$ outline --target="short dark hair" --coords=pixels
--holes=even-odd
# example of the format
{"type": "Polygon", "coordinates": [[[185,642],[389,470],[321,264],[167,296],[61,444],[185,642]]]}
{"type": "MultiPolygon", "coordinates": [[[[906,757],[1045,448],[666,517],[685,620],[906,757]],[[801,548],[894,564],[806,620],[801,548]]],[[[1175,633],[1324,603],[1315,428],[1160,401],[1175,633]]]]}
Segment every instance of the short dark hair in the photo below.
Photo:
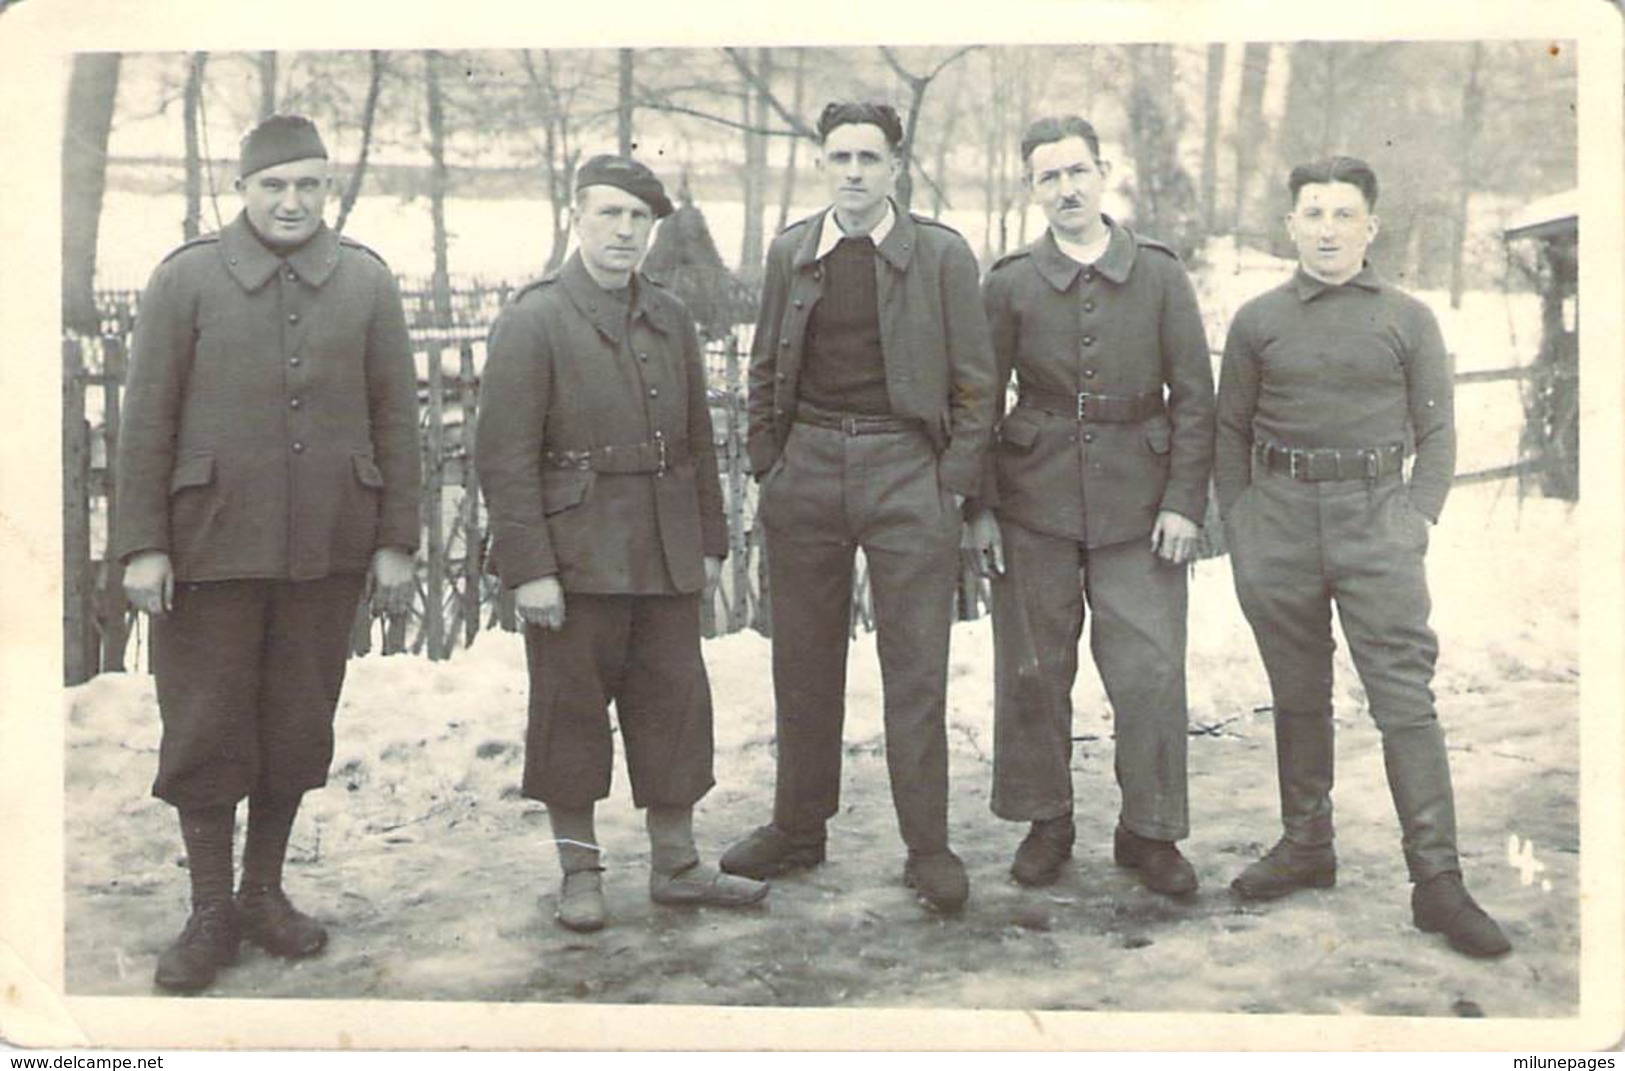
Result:
{"type": "Polygon", "coordinates": [[[1291,170],[1288,180],[1292,206],[1296,206],[1301,189],[1308,184],[1347,183],[1355,186],[1361,191],[1368,210],[1375,208],[1378,200],[1378,180],[1370,165],[1358,158],[1344,155],[1336,155],[1300,164],[1291,170]]]}
{"type": "Polygon", "coordinates": [[[903,126],[896,110],[888,104],[868,102],[830,102],[823,110],[817,122],[817,131],[820,143],[826,140],[831,132],[842,125],[873,125],[881,129],[890,148],[895,152],[899,150],[903,139],[903,126]]]}
{"type": "Polygon", "coordinates": [[[1041,145],[1060,141],[1070,137],[1080,137],[1085,141],[1096,163],[1100,161],[1099,138],[1092,124],[1087,120],[1076,115],[1041,117],[1030,124],[1023,135],[1020,148],[1023,165],[1030,167],[1030,159],[1034,150],[1041,145]]]}

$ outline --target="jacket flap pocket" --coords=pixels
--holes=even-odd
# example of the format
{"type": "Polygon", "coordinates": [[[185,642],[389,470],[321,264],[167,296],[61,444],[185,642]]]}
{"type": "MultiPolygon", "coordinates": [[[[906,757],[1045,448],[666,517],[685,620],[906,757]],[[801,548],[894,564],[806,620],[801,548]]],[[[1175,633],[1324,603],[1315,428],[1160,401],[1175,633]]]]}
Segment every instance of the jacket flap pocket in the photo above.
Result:
{"type": "Polygon", "coordinates": [[[1006,415],[1000,423],[997,435],[999,441],[1022,451],[1031,450],[1040,434],[1042,417],[1028,410],[1017,408],[1006,415]]]}
{"type": "Polygon", "coordinates": [[[595,474],[590,470],[571,469],[544,472],[542,478],[544,516],[550,516],[578,506],[584,501],[595,474]]]}
{"type": "Polygon", "coordinates": [[[363,455],[352,455],[356,476],[359,482],[368,487],[381,489],[385,484],[380,470],[373,459],[363,455]]]}
{"type": "Polygon", "coordinates": [[[170,483],[170,493],[173,494],[183,489],[206,486],[214,482],[215,460],[213,455],[198,455],[181,460],[174,468],[170,483]]]}
{"type": "Polygon", "coordinates": [[[1167,454],[1171,447],[1171,438],[1172,430],[1169,421],[1164,417],[1159,416],[1148,421],[1144,425],[1146,441],[1153,452],[1160,454],[1167,454]]]}

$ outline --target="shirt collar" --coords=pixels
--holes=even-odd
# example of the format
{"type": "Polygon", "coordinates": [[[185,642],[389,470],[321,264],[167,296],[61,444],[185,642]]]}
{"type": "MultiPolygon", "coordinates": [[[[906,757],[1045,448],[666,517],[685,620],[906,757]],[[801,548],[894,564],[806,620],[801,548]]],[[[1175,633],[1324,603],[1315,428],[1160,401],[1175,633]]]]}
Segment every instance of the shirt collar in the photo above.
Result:
{"type": "Polygon", "coordinates": [[[570,300],[602,336],[618,345],[627,324],[642,316],[653,326],[664,333],[670,333],[673,327],[662,306],[651,300],[651,284],[634,270],[630,279],[628,300],[624,303],[614,299],[589,273],[578,250],[567,261],[558,275],[570,300]]]}
{"type": "Polygon", "coordinates": [[[308,241],[287,256],[280,255],[264,244],[253,232],[244,213],[221,229],[220,249],[228,271],[246,291],[258,290],[285,264],[304,282],[312,287],[321,287],[336,268],[340,244],[338,235],[323,223],[308,241]]]}
{"type": "MultiPolygon", "coordinates": [[[[1132,232],[1108,216],[1102,215],[1110,231],[1110,238],[1105,250],[1093,265],[1094,270],[1114,283],[1121,285],[1128,279],[1136,255],[1137,245],[1132,232]]],[[[1041,275],[1058,291],[1067,291],[1084,266],[1061,251],[1051,231],[1047,230],[1032,246],[1032,258],[1041,275]]]]}
{"type": "Polygon", "coordinates": [[[1342,286],[1355,286],[1374,292],[1381,290],[1382,280],[1375,268],[1365,261],[1359,273],[1342,284],[1331,284],[1310,275],[1300,265],[1294,273],[1293,285],[1301,301],[1307,302],[1328,291],[1338,289],[1342,286]]]}
{"type": "MultiPolygon", "coordinates": [[[[820,221],[820,231],[814,259],[821,260],[831,251],[845,235],[835,218],[833,207],[825,213],[820,221]]],[[[887,198],[885,215],[867,235],[878,249],[896,224],[897,214],[890,199],[887,198]]]]}

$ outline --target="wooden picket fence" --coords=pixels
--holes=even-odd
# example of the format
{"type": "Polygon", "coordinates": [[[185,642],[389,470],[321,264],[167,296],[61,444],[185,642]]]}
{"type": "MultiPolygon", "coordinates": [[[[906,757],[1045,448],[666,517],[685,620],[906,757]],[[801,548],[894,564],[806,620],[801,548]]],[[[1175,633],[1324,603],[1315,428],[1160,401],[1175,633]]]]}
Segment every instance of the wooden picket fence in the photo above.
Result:
{"type": "MultiPolygon", "coordinates": [[[[410,612],[377,620],[359,606],[352,641],[354,652],[419,653],[438,660],[474,643],[481,630],[517,628],[512,598],[483,568],[488,526],[472,460],[484,345],[492,320],[514,291],[509,284],[474,284],[457,287],[437,305],[431,287],[406,279],[401,289],[418,370],[424,481],[417,592],[410,612]]],[[[105,553],[117,503],[114,467],[126,368],[140,293],[104,290],[97,295],[102,318],[96,335],[67,334],[63,339],[64,677],[72,685],[104,671],[131,669],[131,649],[145,651],[146,621],[122,596],[122,566],[105,553]]],[[[730,554],[720,586],[702,610],[706,636],[752,628],[768,632],[768,597],[759,527],[755,525],[756,496],[745,449],[745,359],[738,334],[707,346],[706,359],[713,424],[729,530],[730,554]]],[[[855,591],[852,630],[871,629],[875,619],[861,575],[855,591]]],[[[980,584],[965,583],[962,614],[975,617],[987,601],[980,584]]]]}

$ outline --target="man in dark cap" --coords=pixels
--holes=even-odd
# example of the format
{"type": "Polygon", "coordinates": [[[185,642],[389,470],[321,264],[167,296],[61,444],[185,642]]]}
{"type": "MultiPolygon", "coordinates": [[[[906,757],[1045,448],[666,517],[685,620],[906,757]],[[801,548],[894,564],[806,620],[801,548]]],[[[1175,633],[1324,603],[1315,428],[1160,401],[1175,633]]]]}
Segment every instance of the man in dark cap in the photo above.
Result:
{"type": "Polygon", "coordinates": [[[1465,890],[1461,873],[1449,762],[1430,687],[1439,647],[1432,628],[1424,558],[1430,534],[1450,489],[1454,471],[1453,385],[1450,364],[1435,317],[1425,305],[1384,281],[1364,260],[1378,229],[1376,175],[1362,160],[1340,156],[1294,167],[1287,182],[1293,205],[1285,223],[1300,257],[1294,278],[1243,305],[1231,323],[1221,367],[1215,473],[1239,601],[1252,627],[1271,684],[1283,835],[1272,850],[1237,876],[1232,888],[1242,898],[1263,900],[1336,884],[1332,813],[1334,745],[1331,608],[1334,601],[1377,728],[1411,882],[1413,924],[1472,956],[1497,956],[1511,949],[1502,931],[1465,890]],[[1415,459],[1407,482],[1403,464],[1412,445],[1415,459]]]}
{"type": "Polygon", "coordinates": [[[300,116],[272,116],[244,137],[237,183],[244,211],[218,233],[177,248],[156,269],[141,301],[118,453],[118,515],[113,541],[130,603],[152,616],[153,660],[163,731],[155,794],[178,809],[191,880],[192,914],[182,934],[158,959],[157,985],[177,992],[202,989],[237,955],[240,936],[286,958],[311,955],[325,946],[326,929],[290,904],[280,885],[288,838],[303,792],[324,785],[333,750],[333,723],[358,602],[369,581],[375,610],[404,611],[413,592],[419,480],[415,375],[395,278],[376,253],[326,228],[322,214],[330,183],[326,151],[315,125],[300,116]],[[236,805],[245,795],[250,802],[241,883],[233,899],[233,839],[236,805]]]}
{"type": "Polygon", "coordinates": [[[1213,442],[1213,386],[1209,351],[1194,290],[1176,254],[1155,240],[1135,233],[1100,212],[1108,172],[1094,127],[1079,116],[1034,121],[1021,141],[1030,197],[1045,213],[1049,227],[1035,243],[1000,260],[989,272],[984,294],[1002,383],[1014,372],[1020,397],[999,424],[989,478],[970,525],[979,568],[993,576],[996,700],[992,809],[1003,818],[1031,823],[1013,861],[1012,874],[1023,885],[1051,884],[1071,854],[1075,835],[1071,778],[1072,694],[1086,609],[1094,615],[1089,647],[1111,702],[1115,729],[1115,772],[1123,800],[1113,836],[1114,862],[1134,869],[1145,886],[1166,896],[1194,893],[1197,875],[1175,844],[1189,833],[1186,766],[1187,712],[1185,669],[1187,570],[1206,506],[1213,442]]]}
{"type": "Polygon", "coordinates": [[[977,492],[993,410],[994,364],[973,255],[961,235],[943,224],[900,210],[890,197],[901,166],[902,123],[889,105],[832,102],[818,121],[821,169],[832,205],[777,236],[767,254],[763,300],[753,342],[749,391],[749,454],[758,479],[770,577],[778,782],[772,820],[736,844],[722,859],[723,870],[760,878],[818,864],[825,858],[826,821],[838,812],[846,672],[855,551],[863,548],[875,610],[884,694],[885,743],[893,798],[907,854],[903,878],[932,909],[958,912],[969,894],[965,868],[948,844],[946,709],[947,664],[956,590],[962,502],[977,492]]]}
{"type": "Polygon", "coordinates": [[[692,834],[692,806],[713,786],[712,704],[700,646],[700,598],[714,588],[728,545],[701,353],[692,321],[679,299],[637,272],[655,223],[673,210],[660,182],[644,165],[627,157],[592,157],[578,172],[573,221],[580,247],[559,271],[522,290],[492,327],[476,446],[477,467],[491,514],[493,563],[524,621],[531,694],[522,793],[546,804],[563,874],[556,918],[573,931],[595,931],[607,921],[593,810],[610,791],[613,749],[607,706],[614,702],[635,806],[645,809],[651,848],[650,896],[660,904],[737,907],[760,901],[768,886],[722,873],[701,861],[692,834]]]}

